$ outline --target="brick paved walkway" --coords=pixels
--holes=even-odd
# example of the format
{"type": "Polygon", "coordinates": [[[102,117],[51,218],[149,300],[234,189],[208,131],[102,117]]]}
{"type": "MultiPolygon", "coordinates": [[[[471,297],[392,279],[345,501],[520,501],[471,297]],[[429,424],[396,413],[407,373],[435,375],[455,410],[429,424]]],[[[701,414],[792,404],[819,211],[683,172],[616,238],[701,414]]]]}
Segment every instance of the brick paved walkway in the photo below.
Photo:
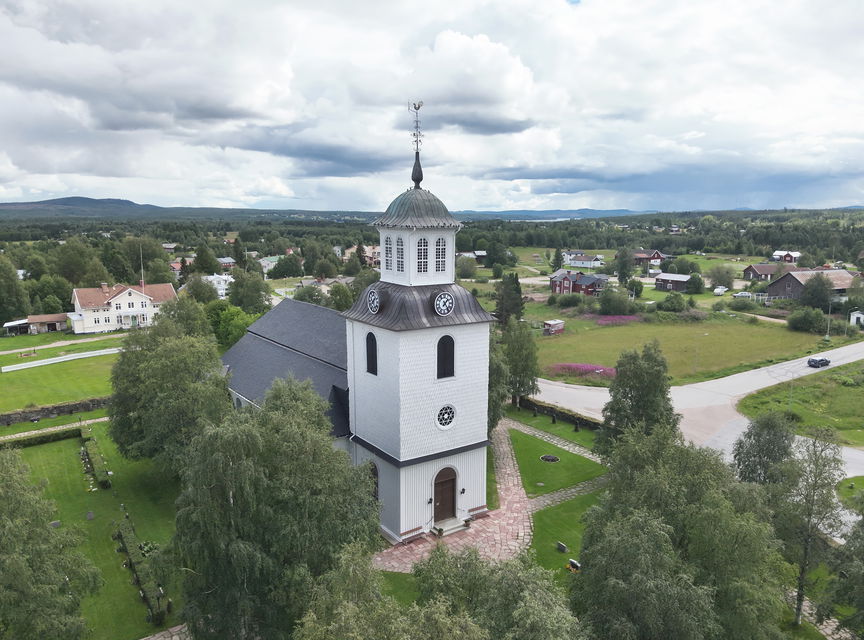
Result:
{"type": "Polygon", "coordinates": [[[179,625],[168,629],[153,635],[140,640],[191,640],[191,636],[187,630],[185,625],[179,625]]]}
{"type": "MultiPolygon", "coordinates": [[[[456,551],[475,546],[482,557],[491,560],[503,560],[511,558],[532,543],[533,525],[531,514],[539,509],[559,503],[578,495],[590,492],[602,486],[602,477],[529,500],[524,490],[509,436],[509,429],[513,428],[534,435],[574,453],[597,460],[596,456],[585,448],[505,417],[492,432],[492,444],[500,507],[486,517],[473,521],[469,529],[443,537],[440,541],[456,551]]],[[[379,569],[406,573],[411,571],[414,563],[426,558],[440,539],[427,535],[408,543],[395,545],[375,555],[372,564],[379,569]]]]}
{"type": "Polygon", "coordinates": [[[91,424],[108,421],[109,417],[102,417],[81,421],[70,422],[66,424],[9,435],[0,437],[0,441],[13,440],[28,437],[34,435],[42,434],[56,431],[60,431],[81,426],[85,426],[91,424]]]}
{"type": "Polygon", "coordinates": [[[590,450],[578,444],[520,422],[507,418],[503,418],[502,421],[507,427],[523,432],[555,445],[565,450],[589,459],[595,462],[602,463],[600,457],[590,450]]]}

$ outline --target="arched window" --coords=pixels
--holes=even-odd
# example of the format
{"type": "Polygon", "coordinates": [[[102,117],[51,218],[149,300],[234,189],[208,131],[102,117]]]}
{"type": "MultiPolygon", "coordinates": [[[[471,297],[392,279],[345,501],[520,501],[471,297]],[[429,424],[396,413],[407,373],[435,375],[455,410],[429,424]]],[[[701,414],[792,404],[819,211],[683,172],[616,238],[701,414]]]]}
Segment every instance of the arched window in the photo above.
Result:
{"type": "Polygon", "coordinates": [[[445,378],[454,376],[454,357],[455,347],[453,337],[446,335],[439,339],[437,346],[437,378],[445,378]]]}
{"type": "Polygon", "coordinates": [[[396,272],[404,272],[404,245],[402,237],[397,237],[396,244],[396,272]]]}
{"type": "Polygon", "coordinates": [[[428,255],[429,251],[428,246],[428,240],[422,238],[417,241],[417,269],[418,273],[424,273],[428,272],[428,255]]]}
{"type": "Polygon", "coordinates": [[[375,336],[373,333],[369,332],[366,337],[366,368],[367,372],[376,375],[378,370],[377,363],[377,341],[375,336]]]}
{"type": "Polygon", "coordinates": [[[444,272],[446,269],[446,240],[443,238],[437,238],[435,245],[435,272],[444,272]]]}
{"type": "Polygon", "coordinates": [[[385,270],[390,271],[392,270],[393,266],[392,262],[393,258],[393,253],[392,238],[389,236],[385,236],[385,270]]]}

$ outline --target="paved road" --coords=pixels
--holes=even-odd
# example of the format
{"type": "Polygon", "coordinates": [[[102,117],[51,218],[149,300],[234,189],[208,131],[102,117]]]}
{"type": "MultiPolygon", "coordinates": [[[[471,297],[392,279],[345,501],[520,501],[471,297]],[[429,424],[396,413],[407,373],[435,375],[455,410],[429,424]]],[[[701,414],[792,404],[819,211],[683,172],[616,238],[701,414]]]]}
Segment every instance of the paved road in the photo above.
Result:
{"type": "MultiPolygon", "coordinates": [[[[807,356],[777,364],[709,381],[671,388],[671,393],[675,409],[683,416],[681,427],[685,437],[697,444],[716,448],[729,455],[734,442],[746,428],[748,420],[735,409],[737,402],[749,393],[823,370],[806,366],[807,356]]],[[[608,400],[607,388],[577,386],[555,381],[539,380],[539,399],[577,411],[591,417],[602,418],[602,408],[608,400]]],[[[819,353],[832,361],[830,368],[864,359],[864,341],[819,353]]],[[[864,475],[864,450],[843,447],[847,475],[864,475]]]]}

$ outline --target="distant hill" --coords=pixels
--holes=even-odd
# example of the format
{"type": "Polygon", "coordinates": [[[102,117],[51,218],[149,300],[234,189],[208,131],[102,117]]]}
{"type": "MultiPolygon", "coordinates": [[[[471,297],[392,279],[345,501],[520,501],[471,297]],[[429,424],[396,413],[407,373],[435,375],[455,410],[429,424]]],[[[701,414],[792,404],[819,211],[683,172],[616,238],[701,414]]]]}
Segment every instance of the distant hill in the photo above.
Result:
{"type": "MultiPolygon", "coordinates": [[[[196,207],[164,207],[138,203],[122,199],[96,199],[84,197],[67,197],[43,201],[0,203],[0,217],[105,217],[120,218],[129,217],[168,218],[246,218],[277,217],[328,220],[368,220],[378,216],[381,212],[359,211],[330,211],[196,207]]],[[[636,215],[655,212],[654,211],[608,210],[586,209],[574,210],[540,210],[479,211],[469,210],[451,212],[459,219],[474,220],[495,218],[511,220],[548,220],[590,218],[636,215]]]]}

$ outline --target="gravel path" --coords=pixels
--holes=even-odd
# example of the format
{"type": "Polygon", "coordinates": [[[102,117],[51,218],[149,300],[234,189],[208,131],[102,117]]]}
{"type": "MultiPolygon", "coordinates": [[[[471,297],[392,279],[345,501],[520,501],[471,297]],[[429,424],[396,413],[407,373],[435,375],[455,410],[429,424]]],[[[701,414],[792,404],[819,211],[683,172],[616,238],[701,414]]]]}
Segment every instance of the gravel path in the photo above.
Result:
{"type": "Polygon", "coordinates": [[[102,417],[100,418],[90,419],[82,421],[77,421],[51,427],[43,428],[15,434],[8,435],[0,437],[0,442],[22,438],[45,433],[60,431],[79,426],[85,426],[91,424],[108,421],[109,417],[102,417]]]}
{"type": "Polygon", "coordinates": [[[0,355],[7,355],[12,354],[65,346],[104,340],[120,337],[123,335],[112,333],[112,334],[99,336],[77,340],[65,340],[43,345],[29,347],[25,348],[13,349],[4,351],[0,351],[0,355]]]}

